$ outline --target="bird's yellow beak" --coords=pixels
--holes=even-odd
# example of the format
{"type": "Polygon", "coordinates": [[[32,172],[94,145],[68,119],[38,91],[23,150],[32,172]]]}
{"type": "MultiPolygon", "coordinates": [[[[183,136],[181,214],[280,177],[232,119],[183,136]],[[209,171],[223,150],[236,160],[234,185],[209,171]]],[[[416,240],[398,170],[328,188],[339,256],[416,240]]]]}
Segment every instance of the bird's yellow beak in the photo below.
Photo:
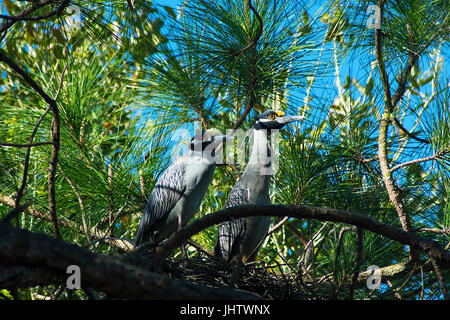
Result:
{"type": "Polygon", "coordinates": [[[279,116],[285,116],[285,112],[281,111],[275,111],[278,117],[279,116]]]}

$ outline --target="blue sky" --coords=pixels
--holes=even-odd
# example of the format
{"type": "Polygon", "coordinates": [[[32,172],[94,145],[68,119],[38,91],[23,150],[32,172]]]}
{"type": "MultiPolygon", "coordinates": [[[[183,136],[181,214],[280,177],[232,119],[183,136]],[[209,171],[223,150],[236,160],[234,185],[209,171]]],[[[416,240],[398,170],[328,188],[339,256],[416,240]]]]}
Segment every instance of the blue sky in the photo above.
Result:
{"type": "MultiPolygon", "coordinates": [[[[328,53],[332,52],[332,47],[332,43],[327,43],[325,47],[331,49],[326,51],[328,56],[322,56],[321,59],[331,63],[325,73],[317,75],[317,82],[313,87],[311,94],[315,99],[310,104],[313,111],[306,121],[305,125],[314,127],[320,124],[328,115],[328,107],[332,105],[338,95],[333,57],[328,53]]],[[[371,63],[375,58],[373,50],[367,48],[363,48],[361,53],[357,50],[345,58],[339,57],[339,69],[340,75],[339,79],[342,85],[346,84],[347,77],[357,79],[359,84],[364,87],[368,78],[371,63]]],[[[450,57],[448,45],[441,53],[444,59],[443,67],[445,71],[441,74],[444,84],[446,79],[450,79],[450,70],[448,60],[450,57]]],[[[158,0],[152,2],[161,5],[166,5],[175,8],[179,5],[184,3],[184,0],[158,0]]],[[[417,117],[411,110],[409,115],[402,120],[406,128],[412,128],[417,117]]],[[[314,1],[308,12],[312,15],[316,14],[321,5],[327,1],[324,0],[314,1]]],[[[434,61],[424,56],[421,60],[421,71],[428,69],[428,65],[434,61]]],[[[356,99],[361,95],[354,84],[350,89],[353,92],[352,97],[356,99]]],[[[391,90],[395,91],[397,84],[394,79],[394,75],[390,73],[391,90]]],[[[380,89],[379,77],[378,70],[374,69],[373,77],[380,89]]],[[[396,74],[401,66],[396,61],[391,65],[393,70],[396,74]]],[[[420,101],[413,97],[410,108],[416,107],[420,101]]],[[[422,94],[430,90],[430,84],[421,88],[422,94]]],[[[304,95],[302,88],[299,88],[298,98],[303,99],[304,95]]],[[[319,51],[317,54],[308,58],[316,61],[319,57],[319,51]]],[[[381,93],[377,101],[381,107],[383,103],[381,93]]],[[[427,126],[424,122],[415,129],[420,130],[427,126]]],[[[317,21],[317,25],[325,26],[322,22],[317,21]]],[[[423,152],[427,153],[429,150],[424,149],[423,152]]],[[[428,118],[424,117],[422,121],[428,118]]]]}
{"type": "MultiPolygon", "coordinates": [[[[364,79],[368,71],[363,69],[359,60],[359,56],[354,57],[350,57],[341,62],[341,74],[340,79],[343,84],[345,82],[347,74],[351,77],[358,79],[364,79]]],[[[328,74],[321,80],[326,82],[326,86],[316,88],[312,94],[322,98],[320,102],[332,103],[332,99],[336,96],[336,89],[333,84],[335,80],[333,76],[333,66],[328,70],[328,74]]],[[[176,8],[180,4],[184,3],[185,0],[153,0],[154,4],[170,6],[176,8]]],[[[448,48],[447,48],[443,55],[444,57],[444,65],[445,69],[444,77],[450,78],[450,69],[448,66],[448,60],[450,56],[448,48]]],[[[309,12],[314,13],[325,0],[321,0],[319,1],[315,1],[313,6],[309,12]]],[[[1,10],[4,14],[4,4],[2,1],[1,6],[1,10]]],[[[363,80],[362,84],[364,84],[363,80]]]]}
{"type": "Polygon", "coordinates": [[[182,1],[179,0],[154,0],[153,3],[175,7],[182,1]]]}
{"type": "MultiPolygon", "coordinates": [[[[169,6],[174,8],[174,9],[178,8],[176,7],[184,1],[180,0],[153,0],[152,3],[158,5],[169,6]]],[[[177,12],[176,9],[175,12],[177,12]]]]}

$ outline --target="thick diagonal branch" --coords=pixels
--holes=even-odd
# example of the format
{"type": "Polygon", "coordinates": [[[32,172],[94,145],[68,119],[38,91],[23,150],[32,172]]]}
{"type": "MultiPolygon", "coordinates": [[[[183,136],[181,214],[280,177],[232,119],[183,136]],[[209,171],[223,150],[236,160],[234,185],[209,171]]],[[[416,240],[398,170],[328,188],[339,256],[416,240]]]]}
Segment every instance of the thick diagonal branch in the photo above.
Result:
{"type": "Polygon", "coordinates": [[[131,299],[257,299],[262,297],[252,293],[225,288],[211,288],[178,280],[173,280],[165,276],[150,272],[130,263],[125,257],[96,254],[80,247],[47,237],[43,235],[16,228],[4,223],[0,223],[0,287],[27,287],[32,286],[65,283],[68,276],[67,267],[71,265],[79,266],[81,273],[81,285],[83,289],[88,288],[102,291],[112,297],[131,299]]]}
{"type": "Polygon", "coordinates": [[[156,252],[163,258],[169,254],[192,236],[205,229],[211,226],[228,220],[242,217],[257,216],[291,217],[301,219],[313,219],[321,221],[328,221],[345,223],[351,225],[370,231],[401,243],[423,251],[433,256],[441,262],[443,266],[450,267],[450,252],[444,249],[438,243],[423,238],[411,232],[406,231],[397,227],[382,223],[368,216],[358,213],[335,209],[306,206],[301,206],[267,205],[263,206],[251,205],[227,208],[205,216],[193,222],[183,229],[175,233],[156,248],[156,252]]]}

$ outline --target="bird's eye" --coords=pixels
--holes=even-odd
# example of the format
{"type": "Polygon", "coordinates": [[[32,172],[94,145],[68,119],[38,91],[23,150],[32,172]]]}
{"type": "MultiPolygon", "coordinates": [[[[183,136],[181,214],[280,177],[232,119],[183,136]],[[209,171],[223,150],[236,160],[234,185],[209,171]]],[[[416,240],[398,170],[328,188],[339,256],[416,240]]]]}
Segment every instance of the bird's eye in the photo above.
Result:
{"type": "Polygon", "coordinates": [[[271,120],[275,120],[276,116],[273,114],[272,114],[267,117],[271,120]]]}

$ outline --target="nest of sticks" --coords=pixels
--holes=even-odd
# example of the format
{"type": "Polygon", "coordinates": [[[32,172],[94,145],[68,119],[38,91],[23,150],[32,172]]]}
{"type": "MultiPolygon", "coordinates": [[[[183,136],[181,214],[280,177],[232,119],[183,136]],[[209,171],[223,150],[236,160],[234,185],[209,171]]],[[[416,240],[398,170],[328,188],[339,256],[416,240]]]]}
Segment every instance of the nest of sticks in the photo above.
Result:
{"type": "Polygon", "coordinates": [[[216,288],[223,288],[227,287],[255,293],[259,295],[264,299],[275,300],[313,300],[336,299],[336,289],[327,275],[319,279],[312,279],[307,275],[301,273],[301,268],[287,264],[282,264],[273,259],[268,263],[257,261],[244,264],[237,275],[233,278],[237,263],[229,263],[196,246],[196,254],[191,255],[188,259],[182,259],[180,254],[163,260],[155,259],[151,249],[143,246],[143,248],[127,255],[126,260],[147,270],[165,275],[171,278],[185,281],[195,284],[216,288]]]}
{"type": "Polygon", "coordinates": [[[218,288],[229,287],[252,292],[257,293],[265,299],[274,300],[308,300],[327,299],[331,298],[330,292],[332,291],[322,285],[313,284],[303,281],[302,275],[292,270],[290,266],[275,263],[272,265],[266,265],[262,262],[253,262],[243,265],[235,282],[232,281],[233,272],[236,268],[236,264],[231,264],[214,257],[203,257],[199,256],[183,260],[174,258],[167,260],[162,272],[171,278],[178,279],[205,286],[218,288]],[[292,271],[287,272],[287,269],[292,271]]]}

